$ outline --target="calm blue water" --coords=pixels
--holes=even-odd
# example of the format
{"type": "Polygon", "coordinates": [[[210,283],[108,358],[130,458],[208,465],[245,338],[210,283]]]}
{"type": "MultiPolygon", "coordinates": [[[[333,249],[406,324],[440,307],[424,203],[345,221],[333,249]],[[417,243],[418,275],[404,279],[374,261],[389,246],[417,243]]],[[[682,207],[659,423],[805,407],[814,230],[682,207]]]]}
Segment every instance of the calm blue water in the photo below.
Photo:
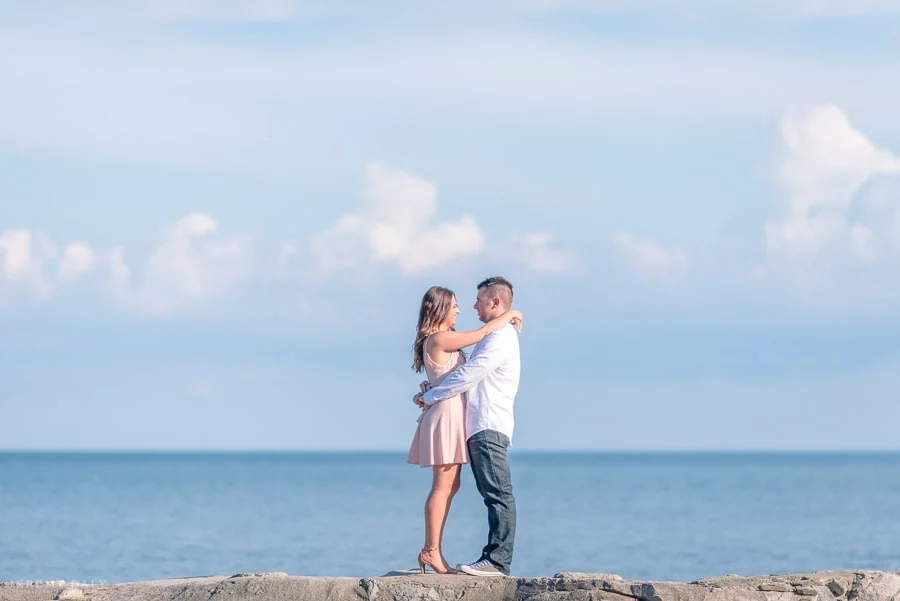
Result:
{"type": "MultiPolygon", "coordinates": [[[[431,472],[404,464],[404,454],[0,454],[0,581],[57,579],[108,582],[277,570],[296,575],[366,576],[414,566],[422,535],[422,508],[431,472]]],[[[510,457],[520,516],[513,573],[521,576],[550,575],[561,570],[616,572],[627,578],[687,580],[726,573],[755,574],[854,568],[900,570],[900,454],[519,454],[510,457]]],[[[451,562],[474,561],[486,537],[486,515],[468,469],[447,525],[445,554],[451,562]]]]}

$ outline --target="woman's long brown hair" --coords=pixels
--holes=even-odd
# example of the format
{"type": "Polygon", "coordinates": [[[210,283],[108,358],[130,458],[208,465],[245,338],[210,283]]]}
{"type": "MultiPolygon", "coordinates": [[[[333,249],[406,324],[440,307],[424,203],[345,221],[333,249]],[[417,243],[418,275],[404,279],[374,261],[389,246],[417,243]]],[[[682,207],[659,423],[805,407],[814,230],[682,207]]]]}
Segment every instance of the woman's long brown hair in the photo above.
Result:
{"type": "Polygon", "coordinates": [[[412,367],[418,374],[424,367],[424,345],[426,338],[437,330],[450,313],[455,295],[453,291],[439,286],[433,286],[426,291],[422,299],[419,314],[416,337],[413,347],[413,363],[412,367]]]}

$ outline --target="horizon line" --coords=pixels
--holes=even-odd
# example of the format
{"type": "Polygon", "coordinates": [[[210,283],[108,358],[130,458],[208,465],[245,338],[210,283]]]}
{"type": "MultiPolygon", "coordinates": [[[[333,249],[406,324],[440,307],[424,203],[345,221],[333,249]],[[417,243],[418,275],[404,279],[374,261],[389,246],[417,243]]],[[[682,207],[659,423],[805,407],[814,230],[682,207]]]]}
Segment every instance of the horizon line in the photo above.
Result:
{"type": "MultiPolygon", "coordinates": [[[[359,454],[398,454],[407,453],[409,449],[273,449],[257,448],[245,449],[137,448],[0,448],[0,454],[191,454],[220,454],[224,455],[247,454],[302,454],[313,455],[340,454],[344,455],[359,454]]],[[[510,454],[604,454],[608,455],[639,454],[900,454],[900,448],[819,449],[815,448],[725,448],[645,449],[590,449],[531,448],[521,449],[510,447],[510,454]]]]}

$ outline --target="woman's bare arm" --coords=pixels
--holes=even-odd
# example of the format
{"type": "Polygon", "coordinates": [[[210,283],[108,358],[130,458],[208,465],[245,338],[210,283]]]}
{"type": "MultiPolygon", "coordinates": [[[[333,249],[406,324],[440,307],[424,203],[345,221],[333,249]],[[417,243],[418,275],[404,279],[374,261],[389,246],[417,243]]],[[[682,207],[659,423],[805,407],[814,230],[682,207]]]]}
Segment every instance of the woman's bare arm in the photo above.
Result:
{"type": "Polygon", "coordinates": [[[429,337],[426,343],[426,351],[437,350],[446,353],[456,352],[461,349],[479,342],[486,336],[491,333],[499,330],[512,322],[521,330],[523,317],[521,312],[517,310],[509,310],[502,315],[486,323],[481,327],[475,330],[458,332],[449,330],[438,332],[429,337]]]}

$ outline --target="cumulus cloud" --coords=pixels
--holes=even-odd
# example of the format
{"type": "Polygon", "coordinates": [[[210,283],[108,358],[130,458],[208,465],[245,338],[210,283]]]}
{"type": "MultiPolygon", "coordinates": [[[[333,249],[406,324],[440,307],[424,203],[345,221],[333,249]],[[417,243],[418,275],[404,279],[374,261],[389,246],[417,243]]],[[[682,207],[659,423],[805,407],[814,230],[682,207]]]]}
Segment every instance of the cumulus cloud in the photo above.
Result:
{"type": "MultiPolygon", "coordinates": [[[[91,286],[79,286],[82,292],[114,302],[127,311],[157,316],[207,309],[252,289],[250,285],[274,286],[279,294],[301,291],[315,264],[326,270],[369,266],[384,262],[397,265],[403,274],[415,273],[481,252],[485,245],[484,236],[472,217],[463,217],[455,221],[433,223],[437,193],[434,185],[420,178],[378,165],[368,166],[364,204],[359,212],[343,216],[335,226],[311,241],[314,262],[295,244],[252,239],[239,234],[221,235],[217,222],[209,215],[197,212],[188,214],[163,229],[157,241],[142,253],[118,247],[106,252],[97,252],[83,241],[59,246],[46,236],[26,230],[12,230],[0,233],[0,296],[5,297],[10,285],[28,292],[31,297],[44,300],[71,290],[71,284],[90,275],[91,286]]],[[[565,271],[574,261],[571,252],[557,248],[549,233],[541,232],[512,236],[507,246],[515,259],[537,272],[565,271]]],[[[295,307],[302,300],[288,300],[295,307]]]]}
{"type": "Polygon", "coordinates": [[[59,262],[58,274],[61,281],[71,281],[93,270],[96,262],[96,256],[93,250],[85,243],[75,243],[66,247],[59,262]]]}
{"type": "Polygon", "coordinates": [[[6,231],[0,238],[0,251],[4,252],[3,271],[4,276],[10,280],[20,279],[25,275],[33,272],[40,268],[40,262],[32,257],[31,231],[26,230],[6,231]]]}
{"type": "MultiPolygon", "coordinates": [[[[431,182],[406,172],[375,163],[366,166],[362,204],[356,212],[345,214],[327,231],[304,241],[282,242],[240,233],[224,234],[213,217],[203,212],[191,212],[163,228],[156,240],[137,248],[122,246],[97,251],[84,241],[58,244],[39,232],[26,229],[0,231],[0,299],[31,297],[46,300],[66,294],[112,303],[129,312],[158,316],[236,306],[232,303],[271,294],[280,295],[275,301],[278,307],[307,306],[302,296],[316,275],[342,269],[369,269],[369,273],[387,274],[370,268],[379,265],[393,265],[401,275],[416,274],[484,252],[486,237],[471,215],[444,221],[436,220],[438,188],[431,182]]],[[[559,247],[548,232],[537,232],[506,237],[501,253],[537,272],[558,272],[567,270],[573,263],[573,253],[559,247]]]]}
{"type": "Polygon", "coordinates": [[[653,241],[632,236],[628,234],[620,233],[614,237],[614,243],[625,261],[637,275],[650,279],[665,279],[680,275],[686,270],[688,263],[686,255],[681,249],[677,248],[666,250],[653,241]]]}
{"type": "Polygon", "coordinates": [[[788,115],[781,120],[779,134],[778,180],[783,192],[781,208],[764,226],[766,250],[773,267],[801,277],[804,282],[821,283],[848,267],[877,265],[896,255],[899,239],[897,224],[900,220],[900,190],[896,185],[900,172],[900,159],[886,149],[877,148],[863,133],[853,127],[845,113],[836,106],[819,106],[788,115]]]}
{"type": "Polygon", "coordinates": [[[108,263],[118,296],[127,307],[143,312],[160,315],[169,314],[184,308],[195,306],[201,300],[222,295],[252,275],[251,248],[240,236],[222,237],[216,235],[217,223],[209,216],[202,213],[192,213],[180,219],[167,229],[162,239],[144,262],[134,267],[128,265],[122,250],[113,251],[108,263]]]}
{"type": "Polygon", "coordinates": [[[22,286],[29,293],[38,298],[47,298],[53,293],[53,285],[44,275],[44,265],[45,261],[53,258],[56,252],[55,247],[49,239],[42,235],[33,233],[26,229],[4,231],[0,236],[0,258],[2,258],[2,280],[8,284],[22,286]]]}
{"type": "MultiPolygon", "coordinates": [[[[0,236],[0,288],[23,291],[33,299],[48,300],[63,291],[62,284],[70,284],[92,272],[101,271],[102,277],[93,283],[109,282],[115,298],[131,310],[154,314],[167,314],[190,305],[192,301],[212,296],[224,291],[247,274],[246,248],[238,237],[223,239],[215,237],[216,224],[208,215],[197,213],[186,216],[167,228],[162,239],[151,251],[145,260],[133,266],[126,261],[124,250],[119,248],[105,254],[98,254],[85,242],[66,244],[61,251],[55,242],[45,235],[26,229],[4,231],[0,236]]],[[[91,289],[102,296],[103,287],[91,289]]]]}
{"type": "MultiPolygon", "coordinates": [[[[731,236],[719,252],[692,267],[692,280],[729,295],[729,285],[782,300],[797,299],[813,307],[848,307],[868,300],[898,298],[900,289],[895,283],[900,272],[900,158],[888,149],[879,147],[853,125],[845,112],[836,105],[812,106],[785,114],[779,122],[773,168],[777,185],[774,201],[764,215],[753,218],[736,238],[731,236]]],[[[666,249],[654,241],[621,234],[613,238],[617,249],[635,273],[653,279],[675,276],[689,268],[688,256],[679,248],[666,249]]]]}
{"type": "Polygon", "coordinates": [[[478,254],[484,247],[484,234],[472,217],[464,216],[455,221],[432,223],[437,205],[437,188],[431,182],[405,172],[374,163],[366,166],[363,205],[359,211],[342,216],[333,227],[315,238],[310,245],[320,268],[331,270],[361,267],[377,263],[395,263],[404,273],[411,274],[442,265],[461,257],[478,254]]]}
{"type": "Polygon", "coordinates": [[[531,271],[548,273],[555,272],[564,272],[570,269],[574,264],[574,255],[571,251],[559,248],[555,242],[552,235],[546,232],[534,232],[529,234],[513,235],[510,240],[511,258],[526,265],[531,271]]]}

